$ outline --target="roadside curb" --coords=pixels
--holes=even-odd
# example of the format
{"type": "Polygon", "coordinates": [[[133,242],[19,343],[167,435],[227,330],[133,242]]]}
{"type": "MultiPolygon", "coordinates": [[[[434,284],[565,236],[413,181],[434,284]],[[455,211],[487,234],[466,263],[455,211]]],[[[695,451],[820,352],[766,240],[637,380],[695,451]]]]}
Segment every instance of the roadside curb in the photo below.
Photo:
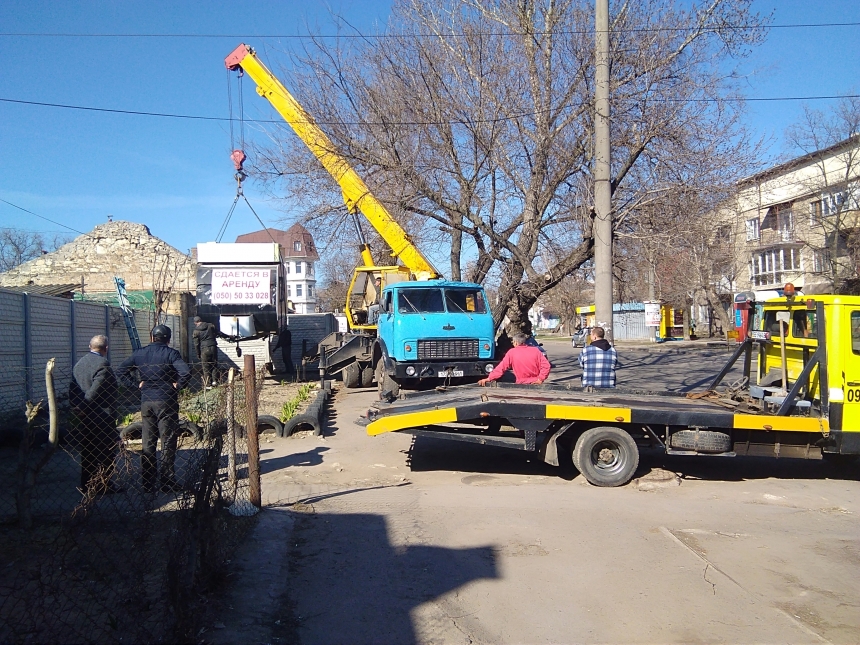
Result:
{"type": "Polygon", "coordinates": [[[321,435],[327,411],[326,403],[331,396],[332,388],[332,381],[326,380],[323,387],[318,389],[314,398],[302,413],[291,418],[283,424],[282,433],[278,436],[287,437],[300,429],[300,426],[311,426],[314,435],[317,436],[321,435]]]}

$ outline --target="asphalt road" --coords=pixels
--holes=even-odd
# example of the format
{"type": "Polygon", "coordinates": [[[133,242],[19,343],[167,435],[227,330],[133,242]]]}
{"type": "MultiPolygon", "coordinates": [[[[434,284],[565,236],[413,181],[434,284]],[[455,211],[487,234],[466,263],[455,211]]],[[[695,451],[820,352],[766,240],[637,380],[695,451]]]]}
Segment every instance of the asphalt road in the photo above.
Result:
{"type": "MultiPolygon", "coordinates": [[[[263,498],[270,505],[234,565],[233,584],[213,605],[212,628],[202,637],[214,643],[249,642],[322,644],[348,643],[860,643],[860,472],[856,469],[838,471],[821,462],[644,455],[635,481],[622,488],[604,489],[588,486],[568,462],[555,469],[516,451],[390,434],[372,438],[351,422],[374,401],[373,391],[338,391],[327,436],[263,440],[263,498]]],[[[726,352],[622,347],[619,385],[648,389],[697,389],[708,383],[727,357],[726,352]]],[[[555,366],[552,381],[578,383],[576,357],[565,342],[544,343],[555,366]]]]}

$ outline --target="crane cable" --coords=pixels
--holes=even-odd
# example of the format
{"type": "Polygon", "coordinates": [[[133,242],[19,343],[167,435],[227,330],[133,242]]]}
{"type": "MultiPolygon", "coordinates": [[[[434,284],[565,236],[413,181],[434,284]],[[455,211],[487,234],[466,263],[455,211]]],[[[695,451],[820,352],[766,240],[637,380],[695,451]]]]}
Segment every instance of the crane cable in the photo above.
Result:
{"type": "Polygon", "coordinates": [[[220,243],[228,227],[238,202],[241,197],[274,244],[279,245],[270,230],[263,222],[248,200],[243,191],[242,183],[247,176],[242,167],[245,157],[244,153],[245,137],[244,108],[242,86],[243,71],[240,67],[238,75],[237,86],[238,97],[239,147],[236,147],[236,140],[233,123],[234,117],[231,75],[231,70],[227,70],[228,109],[229,113],[231,156],[236,167],[235,178],[237,182],[236,195],[220,228],[216,237],[216,243],[220,243]]]}

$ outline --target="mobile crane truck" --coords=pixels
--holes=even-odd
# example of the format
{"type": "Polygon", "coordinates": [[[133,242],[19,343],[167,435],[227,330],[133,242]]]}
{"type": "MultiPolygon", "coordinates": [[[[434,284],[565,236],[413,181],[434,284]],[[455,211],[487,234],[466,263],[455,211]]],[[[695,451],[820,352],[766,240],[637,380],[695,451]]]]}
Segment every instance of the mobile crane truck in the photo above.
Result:
{"type": "Polygon", "coordinates": [[[439,388],[434,392],[409,394],[370,411],[367,433],[372,436],[395,432],[533,451],[549,464],[558,466],[558,440],[564,435],[572,449],[572,462],[591,485],[617,486],[627,483],[638,468],[640,447],[661,448],[668,454],[792,458],[855,461],[860,453],[860,297],[827,295],[797,298],[786,288],[788,296],[764,302],[761,329],[749,329],[749,334],[704,393],[652,393],[614,388],[590,392],[550,385],[439,388]],[[744,363],[742,380],[726,387],[722,382],[741,357],[744,363]],[[754,353],[757,357],[757,375],[752,375],[754,353]]]}
{"type": "Polygon", "coordinates": [[[330,334],[319,345],[320,377],[325,378],[341,373],[345,387],[369,386],[375,378],[381,398],[397,397],[401,386],[415,386],[421,381],[444,383],[476,381],[493,370],[495,351],[495,328],[484,289],[475,283],[445,281],[384,206],[374,195],[313,119],[259,59],[251,48],[242,44],[224,60],[229,70],[247,73],[256,84],[258,94],[267,99],[328,171],[341,188],[346,206],[354,222],[363,264],[355,268],[348,290],[345,310],[349,331],[330,334]],[[394,262],[386,266],[376,266],[357,217],[361,212],[391,249],[394,262]],[[375,284],[377,278],[381,279],[380,290],[375,284]]]}

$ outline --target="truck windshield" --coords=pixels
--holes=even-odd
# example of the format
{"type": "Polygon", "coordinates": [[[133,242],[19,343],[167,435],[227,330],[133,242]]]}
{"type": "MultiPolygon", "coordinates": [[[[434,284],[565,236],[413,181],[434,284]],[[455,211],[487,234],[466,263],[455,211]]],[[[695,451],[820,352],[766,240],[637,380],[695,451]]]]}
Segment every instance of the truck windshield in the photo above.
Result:
{"type": "Polygon", "coordinates": [[[457,288],[453,289],[445,289],[445,295],[446,305],[449,313],[485,313],[486,309],[483,292],[481,290],[472,288],[457,288]]]}
{"type": "Polygon", "coordinates": [[[441,289],[435,289],[424,288],[420,289],[403,289],[398,292],[398,313],[440,313],[444,312],[443,300],[441,289]]]}

